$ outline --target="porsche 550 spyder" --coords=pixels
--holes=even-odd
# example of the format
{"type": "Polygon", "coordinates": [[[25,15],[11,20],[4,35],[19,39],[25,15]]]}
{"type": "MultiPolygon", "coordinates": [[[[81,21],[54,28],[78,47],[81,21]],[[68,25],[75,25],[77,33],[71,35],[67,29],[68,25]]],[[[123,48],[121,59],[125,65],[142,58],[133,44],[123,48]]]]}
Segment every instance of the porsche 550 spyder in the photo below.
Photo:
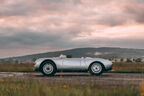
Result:
{"type": "Polygon", "coordinates": [[[100,58],[40,58],[35,61],[35,66],[34,64],[35,70],[36,71],[42,72],[43,75],[50,76],[55,76],[53,75],[57,72],[90,72],[91,75],[95,75],[98,76],[102,74],[103,72],[108,71],[112,69],[112,62],[108,60],[100,58]]]}

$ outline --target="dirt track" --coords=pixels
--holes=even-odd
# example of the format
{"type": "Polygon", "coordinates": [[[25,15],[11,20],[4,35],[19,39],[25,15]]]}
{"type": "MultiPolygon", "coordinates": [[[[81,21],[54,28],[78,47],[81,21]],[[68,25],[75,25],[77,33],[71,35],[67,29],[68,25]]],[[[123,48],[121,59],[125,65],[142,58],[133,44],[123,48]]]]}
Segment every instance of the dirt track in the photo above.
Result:
{"type": "Polygon", "coordinates": [[[130,85],[135,86],[139,86],[139,83],[140,85],[143,80],[144,82],[144,74],[132,73],[105,73],[101,76],[92,76],[87,73],[58,73],[53,77],[46,77],[44,76],[40,73],[31,73],[15,72],[0,72],[0,77],[3,79],[11,78],[12,79],[16,79],[25,80],[29,79],[36,80],[49,83],[53,83],[57,82],[64,83],[70,83],[75,84],[79,83],[84,84],[89,82],[91,83],[95,83],[100,85],[109,86],[120,86],[127,85],[125,84],[132,86],[130,85]]]}

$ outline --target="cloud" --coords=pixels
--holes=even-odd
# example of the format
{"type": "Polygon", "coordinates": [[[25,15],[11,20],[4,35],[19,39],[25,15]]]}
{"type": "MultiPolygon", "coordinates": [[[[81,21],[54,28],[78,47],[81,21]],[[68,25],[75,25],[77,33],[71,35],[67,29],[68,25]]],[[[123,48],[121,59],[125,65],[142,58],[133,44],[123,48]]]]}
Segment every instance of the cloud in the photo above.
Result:
{"type": "Polygon", "coordinates": [[[127,5],[127,6],[125,6],[125,11],[133,21],[134,20],[135,22],[137,22],[137,23],[142,23],[143,24],[144,23],[144,2],[143,2],[139,0],[137,1],[137,3],[132,3],[127,5]],[[139,1],[139,2],[138,1],[139,1]]]}
{"type": "Polygon", "coordinates": [[[140,48],[144,48],[142,41],[143,41],[144,31],[144,18],[143,20],[144,14],[144,4],[143,0],[28,0],[30,1],[22,0],[0,0],[0,46],[0,51],[2,54],[0,57],[4,54],[8,57],[8,54],[3,52],[14,54],[14,50],[19,50],[19,54],[18,52],[17,55],[21,55],[34,53],[53,50],[80,47],[97,47],[110,46],[127,47],[140,48]],[[134,43],[130,42],[133,41],[134,43]]]}
{"type": "Polygon", "coordinates": [[[24,0],[15,0],[17,1],[9,0],[4,1],[6,2],[1,3],[0,10],[0,16],[6,17],[9,16],[24,16],[23,18],[32,16],[33,17],[37,17],[41,18],[41,16],[48,16],[46,15],[53,17],[58,16],[61,18],[65,18],[63,22],[67,22],[66,19],[68,19],[75,22],[93,23],[98,24],[110,26],[118,26],[127,24],[129,21],[131,24],[131,19],[137,19],[137,21],[141,22],[143,21],[142,16],[143,18],[143,5],[143,4],[139,3],[143,1],[139,0],[130,0],[126,1],[120,0],[121,1],[114,0],[108,1],[110,0],[102,0],[104,1],[98,0],[54,0],[31,0],[28,2],[24,0]],[[129,17],[130,13],[132,15],[137,15],[135,16],[130,16],[130,19],[129,17]],[[137,7],[133,7],[134,5],[137,6],[138,10],[136,8],[137,7]],[[142,9],[142,10],[140,10],[138,9],[142,9]]]}
{"type": "Polygon", "coordinates": [[[22,16],[26,15],[33,10],[34,10],[34,9],[31,4],[28,3],[23,1],[24,0],[4,0],[6,1],[1,1],[0,6],[0,16],[22,16]]]}
{"type": "Polygon", "coordinates": [[[32,46],[37,45],[42,45],[46,43],[48,43],[48,44],[52,42],[59,41],[60,41],[61,37],[58,35],[56,35],[49,33],[48,34],[46,33],[32,32],[34,31],[23,29],[25,30],[13,30],[16,31],[12,34],[1,34],[0,37],[0,44],[3,45],[9,45],[10,43],[14,44],[13,43],[15,44],[16,43],[20,45],[32,46]]]}
{"type": "Polygon", "coordinates": [[[72,47],[73,43],[72,45],[71,39],[75,37],[73,36],[77,36],[77,33],[69,31],[70,32],[63,32],[59,31],[55,32],[56,33],[47,30],[47,32],[41,32],[25,29],[20,29],[6,28],[2,28],[4,29],[0,31],[2,31],[8,34],[0,33],[0,45],[2,45],[4,46],[0,46],[0,48],[9,49],[9,47],[13,47],[13,45],[16,46],[14,45],[23,46],[21,47],[26,46],[32,46],[30,47],[37,46],[44,46],[42,45],[46,46],[47,45],[49,47],[59,48],[63,48],[68,46],[71,45],[70,47],[72,47]],[[10,31],[12,32],[9,32],[10,31]]]}

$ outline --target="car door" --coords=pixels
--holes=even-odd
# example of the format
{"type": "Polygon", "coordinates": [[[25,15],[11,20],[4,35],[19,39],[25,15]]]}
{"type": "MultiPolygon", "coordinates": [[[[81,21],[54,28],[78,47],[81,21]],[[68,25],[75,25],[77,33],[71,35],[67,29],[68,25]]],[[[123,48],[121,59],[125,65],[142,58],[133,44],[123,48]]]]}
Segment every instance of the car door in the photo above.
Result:
{"type": "Polygon", "coordinates": [[[64,70],[80,70],[81,68],[81,59],[79,58],[65,58],[64,60],[63,58],[63,62],[62,65],[64,70]]]}

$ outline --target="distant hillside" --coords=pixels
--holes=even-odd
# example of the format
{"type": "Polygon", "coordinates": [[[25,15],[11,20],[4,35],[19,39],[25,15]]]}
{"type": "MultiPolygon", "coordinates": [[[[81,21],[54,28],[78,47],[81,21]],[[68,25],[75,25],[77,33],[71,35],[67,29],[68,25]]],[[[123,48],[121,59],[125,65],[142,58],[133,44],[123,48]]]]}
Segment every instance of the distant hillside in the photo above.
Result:
{"type": "Polygon", "coordinates": [[[144,55],[144,49],[133,49],[123,48],[107,47],[102,47],[98,48],[78,48],[67,50],[61,51],[51,52],[36,54],[23,56],[17,57],[6,58],[5,60],[8,59],[14,59],[20,61],[31,61],[38,58],[49,57],[57,57],[61,55],[61,54],[68,55],[72,55],[72,57],[94,57],[109,58],[107,59],[112,58],[128,58],[135,57],[133,58],[139,57],[143,57],[144,55]]]}

